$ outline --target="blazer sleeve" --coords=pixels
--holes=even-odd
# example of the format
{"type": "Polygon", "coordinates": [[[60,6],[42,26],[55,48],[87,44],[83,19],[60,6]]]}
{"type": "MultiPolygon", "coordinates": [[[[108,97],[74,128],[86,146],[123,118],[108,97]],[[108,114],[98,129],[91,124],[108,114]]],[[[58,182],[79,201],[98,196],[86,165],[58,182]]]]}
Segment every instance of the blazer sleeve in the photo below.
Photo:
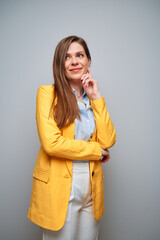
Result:
{"type": "Polygon", "coordinates": [[[103,149],[107,149],[111,147],[115,144],[116,140],[116,134],[115,129],[112,122],[106,107],[105,101],[103,97],[99,98],[101,99],[93,100],[91,100],[91,106],[93,110],[96,124],[97,136],[97,141],[103,149]]]}
{"type": "Polygon", "coordinates": [[[48,155],[63,158],[78,160],[99,160],[101,157],[101,151],[100,146],[98,142],[89,142],[89,143],[79,140],[70,139],[66,137],[62,136],[61,130],[58,127],[53,117],[50,116],[50,111],[53,99],[53,92],[49,91],[48,86],[42,86],[38,88],[36,103],[36,114],[37,128],[40,141],[41,144],[44,150],[48,155]]]}

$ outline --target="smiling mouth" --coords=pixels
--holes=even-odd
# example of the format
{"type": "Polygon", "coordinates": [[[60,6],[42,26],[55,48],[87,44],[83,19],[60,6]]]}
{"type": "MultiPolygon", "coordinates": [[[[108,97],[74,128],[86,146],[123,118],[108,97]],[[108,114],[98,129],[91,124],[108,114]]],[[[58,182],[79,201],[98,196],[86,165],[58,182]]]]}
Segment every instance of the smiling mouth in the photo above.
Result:
{"type": "Polygon", "coordinates": [[[81,70],[83,68],[75,68],[70,70],[72,72],[77,72],[81,70]]]}

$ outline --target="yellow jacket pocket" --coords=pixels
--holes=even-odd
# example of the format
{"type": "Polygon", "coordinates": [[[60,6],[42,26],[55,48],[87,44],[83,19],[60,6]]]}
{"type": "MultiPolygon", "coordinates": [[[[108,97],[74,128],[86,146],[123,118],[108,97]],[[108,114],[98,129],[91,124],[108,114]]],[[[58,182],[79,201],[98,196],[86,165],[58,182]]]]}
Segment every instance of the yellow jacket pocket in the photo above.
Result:
{"type": "Polygon", "coordinates": [[[48,182],[50,173],[49,171],[44,171],[46,170],[40,169],[35,167],[33,174],[33,177],[37,179],[46,183],[48,182]]]}

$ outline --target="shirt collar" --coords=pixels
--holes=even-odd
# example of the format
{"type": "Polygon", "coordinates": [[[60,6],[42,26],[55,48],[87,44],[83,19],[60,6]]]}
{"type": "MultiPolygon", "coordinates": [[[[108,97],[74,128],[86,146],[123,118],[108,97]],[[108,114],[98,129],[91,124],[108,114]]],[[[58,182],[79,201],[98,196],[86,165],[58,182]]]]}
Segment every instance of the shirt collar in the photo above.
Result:
{"type": "MultiPolygon", "coordinates": [[[[82,97],[83,102],[86,104],[86,109],[90,109],[91,108],[90,103],[90,99],[88,97],[86,92],[84,90],[82,97]]],[[[84,104],[83,104],[77,100],[77,104],[78,102],[78,106],[81,108],[79,109],[82,109],[84,108],[84,104]]],[[[77,94],[76,90],[72,87],[73,90],[76,97],[76,100],[77,98],[77,94]]]]}
{"type": "MultiPolygon", "coordinates": [[[[87,96],[86,92],[84,91],[82,95],[82,99],[87,96]]],[[[77,100],[77,94],[76,90],[72,87],[73,90],[75,94],[77,100]]]]}

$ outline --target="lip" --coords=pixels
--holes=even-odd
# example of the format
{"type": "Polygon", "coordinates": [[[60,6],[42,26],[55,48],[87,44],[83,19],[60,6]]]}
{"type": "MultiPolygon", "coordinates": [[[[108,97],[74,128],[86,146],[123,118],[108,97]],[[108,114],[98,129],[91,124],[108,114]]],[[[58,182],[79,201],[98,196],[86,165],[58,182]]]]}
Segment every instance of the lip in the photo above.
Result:
{"type": "Polygon", "coordinates": [[[70,70],[72,72],[77,72],[81,70],[83,68],[75,68],[70,70]]]}

